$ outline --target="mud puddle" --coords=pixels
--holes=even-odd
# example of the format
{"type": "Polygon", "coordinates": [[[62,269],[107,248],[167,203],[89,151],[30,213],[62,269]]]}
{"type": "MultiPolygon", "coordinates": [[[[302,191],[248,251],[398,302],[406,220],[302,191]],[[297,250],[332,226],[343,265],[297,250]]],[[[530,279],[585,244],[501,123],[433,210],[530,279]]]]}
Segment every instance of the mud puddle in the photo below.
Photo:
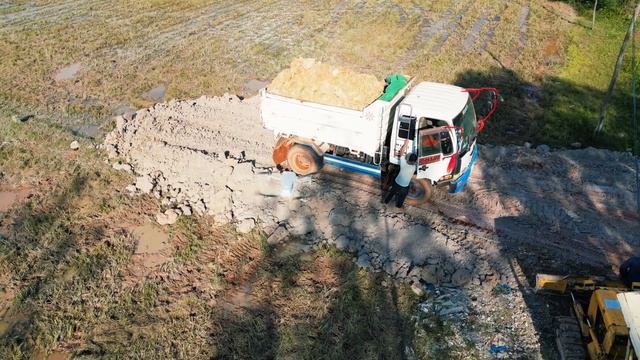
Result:
{"type": "Polygon", "coordinates": [[[9,211],[17,204],[21,202],[29,197],[29,190],[25,189],[20,190],[10,191],[0,191],[0,213],[9,211]]]}
{"type": "Polygon", "coordinates": [[[131,229],[133,235],[137,240],[137,245],[134,255],[140,257],[144,266],[150,268],[163,264],[167,259],[166,251],[170,249],[170,242],[168,234],[156,225],[151,223],[148,223],[131,229]]]}

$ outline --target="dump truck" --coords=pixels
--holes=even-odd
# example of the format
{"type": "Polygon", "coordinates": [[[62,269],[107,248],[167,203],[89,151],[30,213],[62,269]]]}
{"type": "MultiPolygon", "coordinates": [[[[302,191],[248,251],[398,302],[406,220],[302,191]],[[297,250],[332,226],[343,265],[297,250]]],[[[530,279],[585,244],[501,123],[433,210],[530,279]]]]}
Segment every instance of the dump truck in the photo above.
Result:
{"type": "Polygon", "coordinates": [[[411,182],[406,202],[410,205],[419,205],[428,201],[435,186],[449,186],[449,191],[454,193],[462,190],[466,184],[478,155],[477,136],[496,109],[499,96],[498,90],[494,88],[464,88],[452,85],[424,81],[413,86],[414,80],[405,76],[396,74],[385,79],[387,85],[380,97],[361,110],[338,107],[330,104],[322,104],[273,94],[268,87],[260,91],[261,100],[260,111],[264,127],[273,131],[277,139],[273,152],[273,160],[276,165],[304,176],[318,172],[327,165],[383,179],[394,173],[399,165],[399,151],[407,140],[409,151],[418,155],[414,178],[411,182]],[[476,113],[476,107],[484,109],[480,114],[476,113]]]}

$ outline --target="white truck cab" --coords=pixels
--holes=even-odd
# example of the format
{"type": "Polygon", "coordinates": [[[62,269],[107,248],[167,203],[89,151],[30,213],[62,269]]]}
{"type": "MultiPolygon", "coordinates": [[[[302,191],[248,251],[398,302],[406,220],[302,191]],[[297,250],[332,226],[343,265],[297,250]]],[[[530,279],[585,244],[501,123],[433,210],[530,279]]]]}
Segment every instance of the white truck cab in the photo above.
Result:
{"type": "MultiPolygon", "coordinates": [[[[396,111],[396,118],[391,134],[390,144],[392,151],[388,162],[397,166],[399,159],[399,151],[406,140],[410,141],[410,150],[418,156],[416,179],[427,179],[434,185],[445,182],[454,182],[456,186],[452,191],[457,192],[465,185],[455,181],[468,174],[477,157],[476,140],[478,132],[482,130],[485,120],[493,113],[495,104],[491,104],[492,108],[479,122],[477,118],[473,100],[484,90],[496,91],[493,89],[466,89],[452,85],[429,82],[422,82],[415,86],[399,104],[396,111]]],[[[497,97],[497,92],[491,99],[497,97]]]]}

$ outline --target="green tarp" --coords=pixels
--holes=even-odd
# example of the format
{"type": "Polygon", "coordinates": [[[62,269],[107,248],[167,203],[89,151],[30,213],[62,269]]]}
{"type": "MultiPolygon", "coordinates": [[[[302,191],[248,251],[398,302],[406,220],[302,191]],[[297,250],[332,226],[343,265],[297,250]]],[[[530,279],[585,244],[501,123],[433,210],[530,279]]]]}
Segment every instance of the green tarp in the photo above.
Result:
{"type": "Polygon", "coordinates": [[[383,95],[379,99],[383,101],[391,101],[397,94],[400,90],[406,86],[408,81],[406,77],[400,74],[393,74],[384,79],[387,84],[388,84],[383,95]]]}

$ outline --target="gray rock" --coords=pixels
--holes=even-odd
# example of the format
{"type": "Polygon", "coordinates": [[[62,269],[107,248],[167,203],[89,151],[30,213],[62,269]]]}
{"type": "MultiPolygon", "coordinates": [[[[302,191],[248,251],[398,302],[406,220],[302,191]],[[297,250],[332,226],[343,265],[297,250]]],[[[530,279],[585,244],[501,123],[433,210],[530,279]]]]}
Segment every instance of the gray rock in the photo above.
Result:
{"type": "Polygon", "coordinates": [[[439,279],[437,271],[437,267],[434,265],[430,265],[423,267],[420,272],[420,276],[421,280],[427,283],[435,284],[439,283],[439,279]]]}
{"type": "Polygon", "coordinates": [[[452,275],[451,279],[452,283],[456,286],[463,286],[471,282],[473,276],[471,272],[466,269],[459,269],[452,275]]]}
{"type": "Polygon", "coordinates": [[[365,255],[364,253],[360,255],[357,260],[357,265],[363,268],[371,268],[371,262],[370,258],[366,253],[365,255]]]}
{"type": "Polygon", "coordinates": [[[530,149],[532,146],[532,144],[528,142],[525,142],[524,145],[525,148],[530,149]]]}
{"type": "Polygon", "coordinates": [[[77,150],[81,147],[80,146],[79,142],[74,140],[75,141],[71,142],[70,146],[69,146],[71,150],[77,150]]]}
{"type": "Polygon", "coordinates": [[[193,204],[192,208],[195,212],[196,214],[201,215],[205,214],[206,210],[206,207],[203,200],[199,200],[194,204],[193,204]]]}
{"type": "Polygon", "coordinates": [[[267,243],[270,245],[274,245],[279,243],[286,239],[290,234],[284,226],[278,226],[271,234],[267,239],[267,243]]]}
{"type": "Polygon", "coordinates": [[[190,216],[192,215],[192,211],[190,206],[186,205],[180,205],[180,209],[185,216],[190,216]]]}
{"type": "Polygon", "coordinates": [[[138,189],[143,193],[149,193],[153,190],[154,186],[154,184],[152,180],[148,175],[137,177],[135,185],[137,189],[138,189]]]}
{"type": "Polygon", "coordinates": [[[35,117],[32,115],[28,114],[30,115],[14,115],[12,116],[12,120],[15,122],[25,122],[35,117]]]}
{"type": "Polygon", "coordinates": [[[350,239],[345,235],[339,235],[335,240],[335,244],[338,249],[340,250],[344,250],[348,248],[350,244],[350,239]]]}
{"type": "Polygon", "coordinates": [[[237,232],[245,234],[251,232],[255,226],[255,220],[252,218],[241,220],[236,226],[237,232]]]}
{"type": "Polygon", "coordinates": [[[536,149],[539,153],[544,154],[549,153],[550,151],[550,147],[548,145],[542,144],[538,146],[537,147],[536,149]]]}
{"type": "Polygon", "coordinates": [[[116,170],[119,170],[129,172],[129,173],[133,171],[133,169],[131,165],[127,163],[115,163],[111,166],[116,170]]]}
{"type": "Polygon", "coordinates": [[[314,231],[314,219],[306,216],[302,216],[298,215],[291,218],[288,222],[290,226],[290,231],[292,234],[300,236],[305,235],[314,231]]]}
{"type": "Polygon", "coordinates": [[[169,209],[162,213],[156,215],[156,221],[161,225],[167,225],[174,224],[177,220],[179,215],[175,210],[171,209],[169,209]]]}
{"type": "Polygon", "coordinates": [[[577,149],[581,148],[582,146],[583,145],[579,142],[575,142],[571,144],[571,147],[577,149]]]}

